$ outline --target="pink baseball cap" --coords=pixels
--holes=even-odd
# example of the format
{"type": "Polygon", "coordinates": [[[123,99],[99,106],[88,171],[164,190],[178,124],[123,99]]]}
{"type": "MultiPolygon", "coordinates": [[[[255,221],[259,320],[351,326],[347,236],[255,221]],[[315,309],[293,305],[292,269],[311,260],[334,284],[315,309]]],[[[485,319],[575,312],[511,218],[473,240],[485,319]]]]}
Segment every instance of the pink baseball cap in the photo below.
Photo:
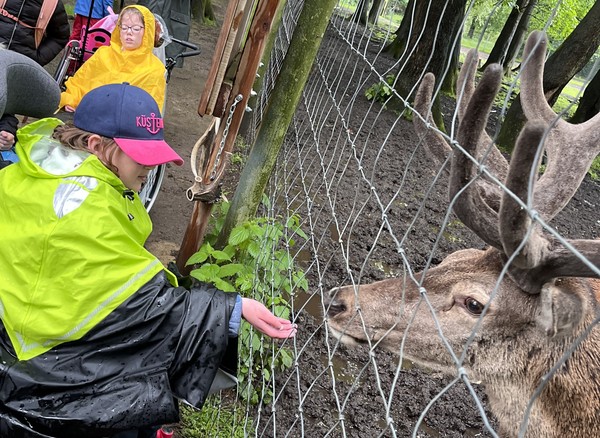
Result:
{"type": "Polygon", "coordinates": [[[114,139],[118,146],[132,159],[138,163],[147,166],[153,166],[171,162],[179,166],[183,164],[183,160],[164,140],[164,124],[160,111],[154,98],[143,89],[126,83],[105,85],[94,89],[84,95],[74,114],[73,123],[78,128],[93,133],[114,139]]]}

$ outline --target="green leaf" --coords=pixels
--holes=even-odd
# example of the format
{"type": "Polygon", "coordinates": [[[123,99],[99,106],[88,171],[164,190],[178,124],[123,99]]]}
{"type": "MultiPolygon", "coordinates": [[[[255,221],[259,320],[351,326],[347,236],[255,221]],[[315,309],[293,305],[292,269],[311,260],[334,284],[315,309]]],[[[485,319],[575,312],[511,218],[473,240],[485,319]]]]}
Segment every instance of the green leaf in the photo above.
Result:
{"type": "Polygon", "coordinates": [[[221,278],[231,276],[235,276],[235,275],[240,273],[245,267],[244,265],[237,263],[230,263],[232,264],[223,265],[220,270],[219,275],[221,278]]]}
{"type": "Polygon", "coordinates": [[[207,259],[213,250],[212,246],[208,243],[204,243],[198,252],[197,252],[190,257],[186,263],[186,265],[198,264],[202,263],[207,260],[207,259]]]}
{"type": "Polygon", "coordinates": [[[285,306],[275,306],[274,311],[273,313],[277,316],[278,316],[285,319],[289,319],[290,315],[290,310],[285,306]]]}
{"type": "Polygon", "coordinates": [[[214,285],[219,289],[225,292],[236,292],[236,288],[230,283],[220,278],[216,278],[215,280],[214,278],[214,285]]]}
{"type": "Polygon", "coordinates": [[[208,264],[208,263],[201,266],[196,270],[194,271],[197,271],[207,278],[218,278],[218,276],[220,269],[221,269],[219,265],[213,264],[208,264]]]}
{"type": "Polygon", "coordinates": [[[293,275],[295,287],[300,288],[307,292],[308,289],[308,282],[304,275],[304,273],[297,273],[293,275]]]}
{"type": "Polygon", "coordinates": [[[252,290],[252,288],[253,282],[249,279],[244,279],[240,282],[236,282],[236,284],[238,287],[240,291],[245,292],[251,290],[252,290]]]}
{"type": "Polygon", "coordinates": [[[231,260],[231,258],[228,253],[224,252],[226,251],[215,250],[212,254],[215,260],[220,261],[227,260],[227,261],[231,260]]]}
{"type": "Polygon", "coordinates": [[[293,359],[291,355],[284,349],[283,348],[280,352],[280,356],[281,360],[282,363],[285,368],[290,368],[293,364],[293,359]]]}
{"type": "Polygon", "coordinates": [[[200,281],[209,283],[213,283],[216,277],[212,276],[209,272],[202,271],[201,269],[195,269],[190,272],[190,276],[200,281]]]}
{"type": "Polygon", "coordinates": [[[294,229],[294,232],[305,240],[308,240],[308,237],[300,227],[294,229]]]}
{"type": "Polygon", "coordinates": [[[254,258],[257,258],[261,253],[261,248],[259,244],[259,243],[252,241],[249,245],[247,249],[248,253],[254,258]]]}
{"type": "Polygon", "coordinates": [[[229,237],[229,245],[238,245],[250,238],[250,232],[246,227],[242,226],[238,226],[233,229],[229,237]]]}
{"type": "Polygon", "coordinates": [[[222,250],[229,255],[230,259],[233,259],[236,253],[236,247],[233,245],[228,245],[222,250]]]}

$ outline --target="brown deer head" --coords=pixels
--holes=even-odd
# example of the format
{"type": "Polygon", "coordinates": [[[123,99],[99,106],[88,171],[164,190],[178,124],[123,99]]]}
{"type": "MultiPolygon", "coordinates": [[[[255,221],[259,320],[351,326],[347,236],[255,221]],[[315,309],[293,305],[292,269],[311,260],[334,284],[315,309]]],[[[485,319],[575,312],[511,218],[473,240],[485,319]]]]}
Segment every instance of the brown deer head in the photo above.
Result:
{"type": "Polygon", "coordinates": [[[478,53],[470,51],[457,79],[459,124],[457,142],[451,145],[433,128],[429,112],[435,79],[430,73],[424,77],[415,100],[414,125],[428,153],[440,164],[452,153],[449,173],[449,194],[456,216],[491,247],[486,250],[465,249],[451,254],[439,265],[422,273],[361,285],[353,285],[332,289],[325,298],[327,327],[340,342],[351,345],[362,343],[396,352],[416,362],[452,375],[463,369],[468,379],[482,382],[489,397],[490,407],[499,420],[502,436],[517,436],[521,430],[531,437],[600,436],[600,330],[596,327],[599,320],[600,270],[600,240],[562,240],[547,224],[571,199],[600,149],[600,114],[584,124],[572,125],[561,119],[547,104],[542,87],[543,66],[546,49],[545,33],[535,31],[526,42],[521,73],[521,103],[528,122],[521,132],[509,165],[484,130],[502,78],[502,68],[496,65],[488,66],[476,88],[474,84],[478,53]],[[548,161],[541,177],[538,170],[543,152],[548,161]]]}

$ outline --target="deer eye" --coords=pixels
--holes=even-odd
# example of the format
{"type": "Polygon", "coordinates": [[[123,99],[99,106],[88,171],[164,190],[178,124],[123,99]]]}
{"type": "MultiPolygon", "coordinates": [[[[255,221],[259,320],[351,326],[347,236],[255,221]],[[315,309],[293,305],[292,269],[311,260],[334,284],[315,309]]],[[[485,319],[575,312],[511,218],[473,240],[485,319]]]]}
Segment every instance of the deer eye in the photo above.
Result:
{"type": "Polygon", "coordinates": [[[471,313],[475,315],[480,315],[484,309],[484,305],[482,304],[478,301],[471,297],[467,297],[464,303],[467,310],[471,313]]]}

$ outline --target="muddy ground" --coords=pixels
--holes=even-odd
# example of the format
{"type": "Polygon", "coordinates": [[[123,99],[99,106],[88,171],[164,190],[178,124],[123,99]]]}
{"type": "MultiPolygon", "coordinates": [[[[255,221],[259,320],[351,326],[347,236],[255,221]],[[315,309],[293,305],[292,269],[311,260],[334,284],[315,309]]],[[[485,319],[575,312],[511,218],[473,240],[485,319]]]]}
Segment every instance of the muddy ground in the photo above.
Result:
{"type": "MultiPolygon", "coordinates": [[[[268,407],[262,410],[258,436],[344,436],[357,437],[394,436],[386,426],[385,413],[381,406],[381,393],[377,387],[367,350],[339,347],[336,356],[341,372],[350,372],[367,368],[359,381],[341,378],[336,381],[336,391],[344,397],[350,393],[344,412],[344,429],[340,426],[338,410],[333,399],[330,378],[321,376],[327,351],[321,320],[305,311],[296,316],[299,325],[298,344],[303,347],[299,360],[300,384],[283,384],[288,376],[281,376],[283,391],[275,414],[268,407]],[[299,392],[308,395],[302,404],[302,429],[299,420],[299,392]]],[[[188,167],[191,148],[209,123],[197,115],[197,107],[220,28],[194,24],[189,39],[203,49],[202,56],[187,59],[183,69],[176,69],[168,86],[166,114],[166,139],[187,161],[183,167],[169,166],[158,198],[151,212],[155,228],[146,246],[166,264],[175,258],[193,207],[185,198],[185,191],[192,183],[193,175],[188,167]]],[[[396,385],[390,415],[393,419],[396,436],[412,436],[413,428],[428,402],[446,386],[451,379],[414,367],[401,371],[398,382],[393,382],[398,358],[380,351],[376,356],[381,384],[386,394],[396,385]]],[[[455,385],[433,405],[417,435],[436,437],[488,436],[474,402],[463,385],[455,385]]],[[[565,236],[595,238],[600,234],[598,211],[600,204],[600,186],[586,178],[580,190],[566,209],[553,223],[565,236]]],[[[415,268],[422,267],[429,256],[436,233],[432,224],[439,225],[447,203],[444,192],[440,191],[429,200],[430,209],[419,218],[423,232],[408,245],[415,268]]],[[[380,172],[387,175],[400,174],[405,161],[398,158],[398,151],[412,151],[416,139],[411,123],[400,123],[394,130],[389,144],[394,146],[394,159],[379,157],[380,172]]],[[[376,219],[366,217],[353,231],[352,268],[359,267],[369,250],[379,225],[376,219]]],[[[309,272],[311,286],[320,280],[329,288],[346,282],[344,262],[335,257],[327,261],[327,270],[321,280],[309,272]]],[[[482,243],[467,230],[457,229],[455,240],[443,242],[438,253],[440,257],[454,250],[470,246],[481,247],[482,243]]],[[[420,169],[411,186],[417,190],[434,175],[431,163],[422,153],[415,156],[414,169],[420,169]]],[[[402,264],[390,240],[379,241],[377,251],[371,258],[378,258],[388,264],[402,264]]],[[[339,194],[338,211],[344,214],[344,198],[350,199],[356,191],[356,178],[341,178],[336,189],[339,194]]],[[[225,182],[225,193],[233,193],[239,168],[230,166],[225,182]]],[[[392,178],[387,185],[378,185],[378,191],[389,199],[397,188],[398,181],[392,178]]],[[[364,280],[378,280],[386,275],[373,267],[364,272],[364,280]]],[[[224,13],[226,1],[213,1],[219,22],[224,13]]],[[[354,103],[356,113],[363,104],[366,114],[371,103],[358,97],[354,103]]],[[[362,121],[350,119],[350,128],[358,132],[362,121]]],[[[317,257],[337,250],[333,242],[328,250],[325,246],[317,257]]],[[[485,403],[485,396],[481,388],[477,388],[480,399],[485,403]]]]}

